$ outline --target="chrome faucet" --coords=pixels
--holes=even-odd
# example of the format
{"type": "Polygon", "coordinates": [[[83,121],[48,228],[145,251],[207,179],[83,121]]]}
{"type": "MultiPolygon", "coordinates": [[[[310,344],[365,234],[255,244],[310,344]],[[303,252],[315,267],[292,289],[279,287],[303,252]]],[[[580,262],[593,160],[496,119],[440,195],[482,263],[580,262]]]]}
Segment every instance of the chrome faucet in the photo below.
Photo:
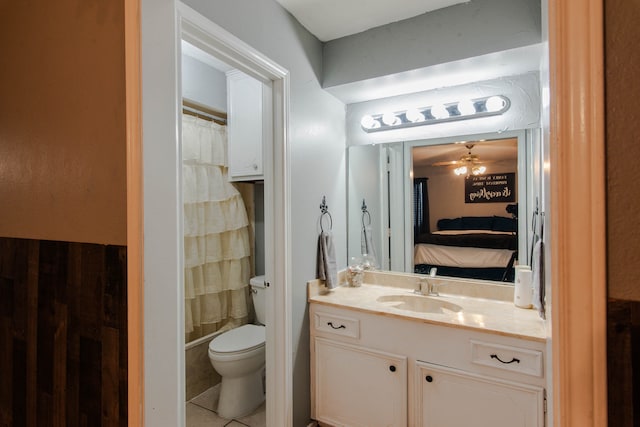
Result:
{"type": "Polygon", "coordinates": [[[436,278],[437,268],[430,268],[429,276],[421,278],[416,282],[416,286],[413,293],[424,295],[433,296],[440,296],[436,289],[437,285],[432,280],[436,278]]]}

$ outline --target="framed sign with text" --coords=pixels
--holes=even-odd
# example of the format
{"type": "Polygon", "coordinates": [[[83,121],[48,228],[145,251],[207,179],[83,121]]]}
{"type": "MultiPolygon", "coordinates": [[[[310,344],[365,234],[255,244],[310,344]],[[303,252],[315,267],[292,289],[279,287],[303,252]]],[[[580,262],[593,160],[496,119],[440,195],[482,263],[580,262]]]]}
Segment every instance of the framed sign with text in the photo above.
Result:
{"type": "Polygon", "coordinates": [[[465,203],[494,203],[515,202],[516,198],[515,186],[516,184],[516,173],[501,173],[499,174],[473,175],[467,177],[465,181],[465,203]]]}

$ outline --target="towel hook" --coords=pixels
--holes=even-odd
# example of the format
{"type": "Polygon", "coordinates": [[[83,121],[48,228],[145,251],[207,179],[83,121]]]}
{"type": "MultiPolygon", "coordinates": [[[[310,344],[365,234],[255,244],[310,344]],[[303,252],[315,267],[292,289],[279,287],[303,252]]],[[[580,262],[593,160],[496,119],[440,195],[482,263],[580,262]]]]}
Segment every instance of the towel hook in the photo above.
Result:
{"type": "Polygon", "coordinates": [[[371,225],[371,216],[369,212],[366,204],[365,199],[363,199],[361,210],[362,210],[362,224],[363,228],[369,225],[371,225]],[[367,215],[368,219],[368,224],[365,225],[365,214],[367,215]]]}
{"type": "Polygon", "coordinates": [[[320,227],[322,232],[324,232],[323,224],[322,221],[325,215],[328,215],[330,222],[330,226],[329,230],[332,230],[332,217],[329,211],[328,212],[328,207],[326,203],[326,198],[327,197],[323,196],[321,205],[320,206],[321,213],[320,220],[320,227]]]}

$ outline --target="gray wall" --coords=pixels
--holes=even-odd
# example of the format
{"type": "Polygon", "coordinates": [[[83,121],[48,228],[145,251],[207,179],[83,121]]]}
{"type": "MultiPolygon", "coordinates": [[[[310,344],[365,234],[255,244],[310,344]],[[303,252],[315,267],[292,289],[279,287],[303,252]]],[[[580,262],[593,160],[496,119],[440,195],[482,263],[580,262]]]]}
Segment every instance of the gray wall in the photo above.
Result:
{"type": "Polygon", "coordinates": [[[185,98],[205,105],[218,111],[227,112],[227,93],[226,74],[208,65],[189,56],[182,55],[182,93],[185,98]]]}
{"type": "Polygon", "coordinates": [[[540,43],[541,39],[541,23],[540,0],[474,0],[469,2],[438,10],[409,19],[376,28],[354,35],[334,40],[325,44],[323,56],[323,88],[331,87],[477,56],[540,43]]]}
{"type": "Polygon", "coordinates": [[[307,426],[310,414],[309,369],[309,339],[306,297],[306,282],[315,277],[319,206],[324,194],[333,218],[333,228],[339,268],[346,267],[345,109],[343,104],[321,88],[320,77],[322,66],[322,44],[274,1],[256,0],[189,0],[185,3],[290,71],[291,101],[290,117],[291,163],[292,229],[293,243],[292,252],[293,286],[292,304],[294,363],[293,405],[295,427],[307,426]]]}

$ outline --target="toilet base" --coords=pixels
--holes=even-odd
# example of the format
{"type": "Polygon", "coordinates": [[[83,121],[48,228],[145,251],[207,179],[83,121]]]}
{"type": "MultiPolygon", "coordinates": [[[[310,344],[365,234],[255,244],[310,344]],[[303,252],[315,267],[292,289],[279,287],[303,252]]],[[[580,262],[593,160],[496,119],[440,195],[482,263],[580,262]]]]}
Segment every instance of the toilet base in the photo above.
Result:
{"type": "Polygon", "coordinates": [[[265,395],[263,385],[263,370],[260,369],[249,375],[231,378],[223,376],[221,384],[220,393],[217,411],[219,416],[228,419],[232,419],[242,417],[248,415],[260,406],[265,399],[265,395]]]}

